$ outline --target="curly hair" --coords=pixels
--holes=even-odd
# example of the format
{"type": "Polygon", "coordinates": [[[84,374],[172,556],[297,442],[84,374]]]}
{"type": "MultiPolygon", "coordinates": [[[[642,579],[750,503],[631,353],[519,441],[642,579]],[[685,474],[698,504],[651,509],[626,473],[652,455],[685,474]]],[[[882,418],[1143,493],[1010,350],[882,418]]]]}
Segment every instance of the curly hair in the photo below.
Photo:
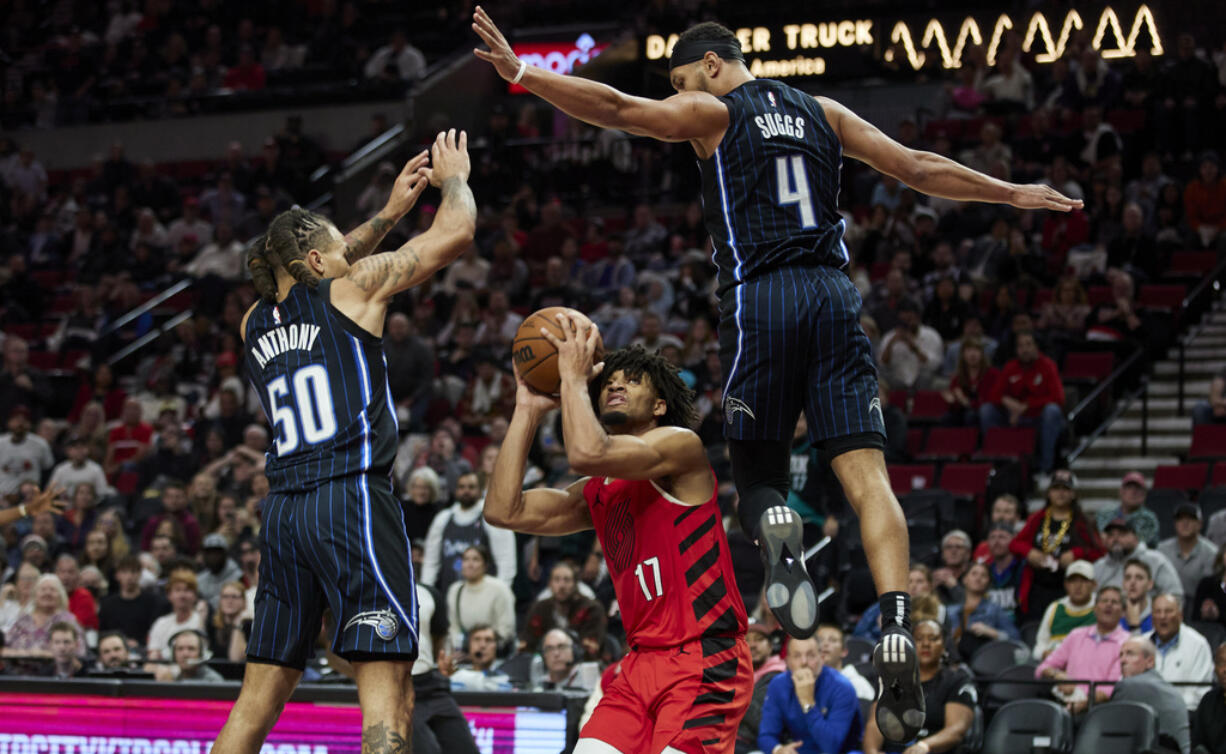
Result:
{"type": "Polygon", "coordinates": [[[600,394],[612,375],[620,370],[628,378],[638,378],[646,374],[658,398],[666,403],[666,412],[658,421],[659,425],[692,428],[697,424],[697,414],[694,406],[695,394],[682,380],[677,369],[661,355],[649,353],[641,345],[634,345],[608,353],[604,359],[605,366],[599,377],[591,382],[589,388],[592,401],[598,412],[600,394]]]}
{"type": "Polygon", "coordinates": [[[279,267],[287,272],[298,282],[313,288],[317,286],[320,279],[305,262],[306,253],[313,248],[322,248],[327,242],[330,222],[323,216],[298,207],[294,207],[276,216],[265,233],[252,240],[247,249],[247,263],[257,292],[266,302],[275,303],[277,295],[276,271],[279,267]]]}

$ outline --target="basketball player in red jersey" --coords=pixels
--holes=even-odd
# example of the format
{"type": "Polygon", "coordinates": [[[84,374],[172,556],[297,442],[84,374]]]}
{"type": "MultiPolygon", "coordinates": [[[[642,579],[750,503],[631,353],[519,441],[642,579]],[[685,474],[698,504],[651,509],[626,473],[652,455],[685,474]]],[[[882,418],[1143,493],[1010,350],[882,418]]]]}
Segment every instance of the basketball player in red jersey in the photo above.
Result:
{"type": "Polygon", "coordinates": [[[491,477],[483,514],[490,523],[530,534],[557,535],[595,528],[613,579],[629,647],[619,675],[610,684],[591,719],[581,731],[575,754],[637,754],[730,752],[752,693],[752,664],[745,639],[746,615],[736,584],[716,497],[716,482],[699,437],[688,428],[693,415],[693,395],[666,360],[637,346],[609,353],[601,364],[593,366],[598,330],[583,319],[561,315],[562,340],[542,330],[558,349],[562,422],[569,462],[577,472],[588,475],[563,490],[521,490],[526,458],[540,421],[560,402],[531,390],[519,376],[515,410],[491,477]]]}

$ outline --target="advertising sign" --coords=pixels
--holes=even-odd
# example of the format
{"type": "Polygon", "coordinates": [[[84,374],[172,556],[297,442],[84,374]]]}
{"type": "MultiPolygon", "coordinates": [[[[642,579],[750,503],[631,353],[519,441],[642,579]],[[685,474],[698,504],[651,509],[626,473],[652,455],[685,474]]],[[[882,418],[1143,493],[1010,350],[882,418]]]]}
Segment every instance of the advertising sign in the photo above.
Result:
{"type": "MultiPolygon", "coordinates": [[[[589,33],[583,33],[573,40],[546,42],[517,42],[512,45],[513,53],[529,65],[565,75],[570,74],[577,65],[582,65],[596,57],[608,47],[608,43],[597,43],[589,33]]],[[[524,93],[528,90],[518,85],[509,85],[509,92],[515,94],[524,93]]]]}
{"type": "MultiPolygon", "coordinates": [[[[228,701],[0,693],[0,754],[208,754],[233,705],[228,701]]],[[[356,705],[288,702],[260,754],[358,754],[361,750],[361,713],[356,705]]],[[[463,708],[481,754],[556,754],[566,747],[566,713],[513,707],[463,708]]]]}

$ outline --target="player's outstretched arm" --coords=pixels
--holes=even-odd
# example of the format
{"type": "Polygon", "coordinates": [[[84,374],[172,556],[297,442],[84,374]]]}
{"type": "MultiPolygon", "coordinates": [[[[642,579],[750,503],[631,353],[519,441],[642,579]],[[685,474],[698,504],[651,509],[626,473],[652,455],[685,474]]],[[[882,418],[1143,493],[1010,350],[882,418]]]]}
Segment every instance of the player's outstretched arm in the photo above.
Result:
{"type": "Polygon", "coordinates": [[[427,167],[429,152],[425,149],[408,161],[395,181],[386,204],[375,216],[345,235],[346,261],[352,264],[372,253],[386,235],[412,208],[429,182],[429,171],[427,167]]]}
{"type": "Polygon", "coordinates": [[[533,392],[520,377],[516,368],[517,389],[516,406],[505,437],[501,445],[487,489],[483,511],[484,519],[492,525],[520,532],[541,535],[562,535],[590,529],[594,526],[582,491],[587,479],[582,479],[563,490],[555,489],[523,490],[523,481],[528,452],[541,421],[556,405],[556,399],[533,392]]]}
{"type": "Polygon", "coordinates": [[[384,300],[423,281],[458,257],[471,244],[475,231],[476,207],[472,192],[467,183],[470,170],[466,132],[453,130],[439,133],[431,149],[430,183],[441,187],[442,199],[431,228],[395,251],[377,254],[361,259],[351,266],[345,278],[359,289],[367,300],[384,300]]]}
{"type": "Polygon", "coordinates": [[[1021,209],[1041,209],[1068,211],[1083,207],[1083,201],[1072,199],[1045,185],[1033,184],[1025,185],[1006,182],[978,172],[933,152],[909,149],[895,141],[842,105],[828,98],[818,97],[828,121],[840,139],[845,153],[868,164],[880,172],[893,176],[909,187],[926,194],[961,201],[975,201],[1009,204],[1021,209]]]}
{"type": "Polygon", "coordinates": [[[573,76],[565,76],[523,64],[514,53],[503,35],[483,8],[479,6],[474,11],[473,29],[489,49],[474,49],[476,56],[492,64],[503,79],[511,81],[520,75],[519,84],[569,115],[590,124],[671,142],[711,138],[724,133],[730,119],[726,106],[715,97],[703,92],[685,92],[661,101],[628,95],[607,85],[573,76]]]}

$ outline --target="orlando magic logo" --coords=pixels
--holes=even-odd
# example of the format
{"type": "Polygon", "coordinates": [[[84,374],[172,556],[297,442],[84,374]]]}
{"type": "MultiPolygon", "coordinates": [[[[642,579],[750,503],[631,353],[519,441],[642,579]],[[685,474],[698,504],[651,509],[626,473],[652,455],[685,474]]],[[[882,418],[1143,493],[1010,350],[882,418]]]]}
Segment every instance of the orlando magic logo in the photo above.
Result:
{"type": "Polygon", "coordinates": [[[751,420],[756,420],[756,416],[750,407],[743,400],[725,395],[723,403],[723,408],[726,419],[730,424],[733,421],[735,413],[742,412],[751,420]]]}
{"type": "Polygon", "coordinates": [[[390,641],[396,637],[399,627],[398,619],[391,610],[381,610],[364,612],[353,616],[344,627],[346,631],[355,626],[367,625],[372,627],[379,638],[385,641],[390,641]]]}

